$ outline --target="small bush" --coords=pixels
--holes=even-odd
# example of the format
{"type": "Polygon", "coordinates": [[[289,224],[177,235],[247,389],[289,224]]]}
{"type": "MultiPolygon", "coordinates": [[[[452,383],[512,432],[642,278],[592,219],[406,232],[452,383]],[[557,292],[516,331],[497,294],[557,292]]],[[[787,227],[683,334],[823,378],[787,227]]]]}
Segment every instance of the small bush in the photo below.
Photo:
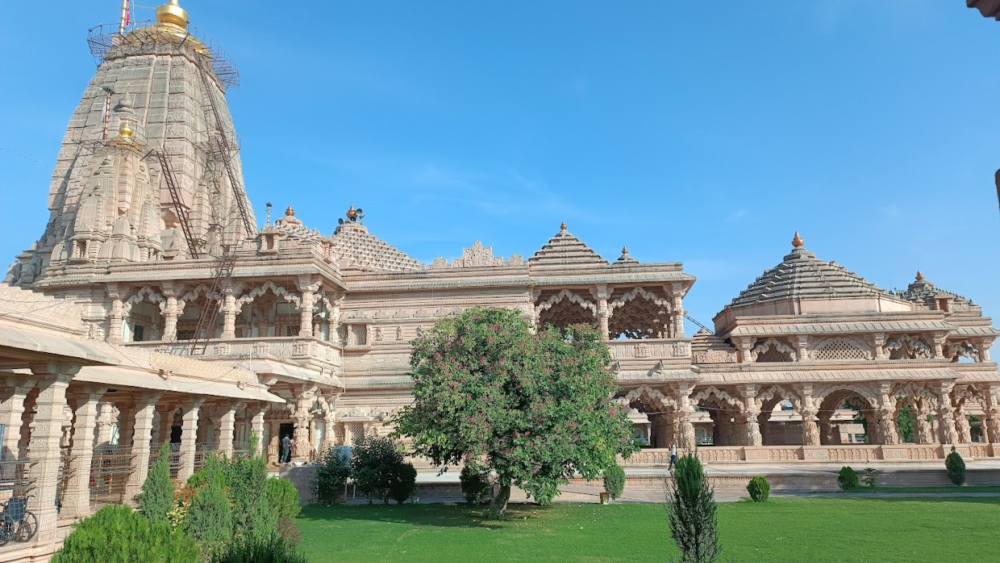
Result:
{"type": "Polygon", "coordinates": [[[216,555],[211,559],[212,563],[308,563],[308,559],[302,554],[296,551],[292,545],[277,536],[268,540],[240,541],[233,543],[223,552],[216,555]]]}
{"type": "Polygon", "coordinates": [[[955,486],[962,486],[966,481],[966,465],[963,459],[953,446],[945,461],[948,478],[955,486]]]}
{"type": "Polygon", "coordinates": [[[859,484],[859,480],[855,471],[850,466],[844,466],[840,471],[838,477],[838,484],[841,489],[846,491],[858,488],[859,484]]]}
{"type": "Polygon", "coordinates": [[[193,539],[184,532],[173,531],[165,519],[151,520],[125,506],[108,505],[74,526],[73,531],[65,539],[62,549],[53,556],[52,563],[131,563],[138,561],[149,563],[197,563],[200,559],[199,551],[193,539]]]}
{"type": "Polygon", "coordinates": [[[167,520],[167,514],[174,509],[174,485],[170,478],[169,461],[170,445],[165,441],[160,450],[156,461],[149,471],[139,494],[136,498],[139,512],[151,520],[167,520]]]}
{"type": "Polygon", "coordinates": [[[493,484],[488,470],[472,464],[467,464],[463,468],[460,474],[460,484],[462,493],[467,503],[471,505],[488,504],[492,499],[493,484]]]}
{"type": "Polygon", "coordinates": [[[397,502],[397,504],[402,504],[412,496],[416,488],[417,471],[411,463],[403,463],[397,469],[396,481],[392,485],[390,491],[391,498],[397,502]]]}
{"type": "Polygon", "coordinates": [[[877,469],[869,467],[864,469],[861,479],[865,487],[872,489],[877,488],[877,469]]]}
{"type": "Polygon", "coordinates": [[[746,488],[751,498],[754,502],[765,502],[769,496],[770,487],[768,482],[765,477],[757,475],[752,478],[746,488]]]}
{"type": "Polygon", "coordinates": [[[603,480],[605,489],[609,494],[612,499],[619,499],[624,491],[626,478],[624,470],[616,462],[604,470],[603,480]]]}
{"type": "Polygon", "coordinates": [[[299,492],[293,483],[288,478],[272,478],[267,479],[266,486],[266,490],[269,504],[272,511],[274,511],[278,518],[287,518],[294,519],[301,511],[299,492]]]}
{"type": "Polygon", "coordinates": [[[233,510],[234,535],[246,537],[248,541],[265,542],[277,534],[277,515],[271,509],[267,493],[267,483],[269,478],[265,460],[261,456],[240,457],[223,464],[225,481],[233,510]]]}
{"type": "Polygon", "coordinates": [[[345,486],[351,475],[351,457],[350,448],[344,447],[336,447],[324,450],[320,457],[316,473],[311,481],[310,486],[313,497],[313,502],[320,504],[332,504],[336,502],[339,495],[343,494],[345,486]]]}
{"type": "Polygon", "coordinates": [[[374,496],[387,505],[391,497],[391,488],[398,479],[398,472],[403,463],[403,455],[394,441],[388,438],[371,435],[364,435],[355,439],[351,464],[351,473],[359,491],[370,499],[374,496]]]}

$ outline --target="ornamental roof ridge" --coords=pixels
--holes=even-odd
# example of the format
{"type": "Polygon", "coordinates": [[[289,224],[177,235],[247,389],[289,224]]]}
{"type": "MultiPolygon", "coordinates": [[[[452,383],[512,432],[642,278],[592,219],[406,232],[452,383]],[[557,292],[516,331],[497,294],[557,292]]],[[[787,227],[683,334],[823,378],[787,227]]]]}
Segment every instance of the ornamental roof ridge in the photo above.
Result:
{"type": "Polygon", "coordinates": [[[898,296],[909,301],[922,305],[934,307],[936,299],[943,298],[953,299],[955,303],[971,307],[978,307],[972,300],[956,293],[938,288],[931,282],[926,280],[921,272],[918,271],[915,281],[909,284],[906,290],[899,293],[898,296]]]}
{"type": "Polygon", "coordinates": [[[608,266],[608,262],[584,243],[577,237],[568,232],[563,222],[559,232],[537,251],[528,261],[532,267],[598,266],[608,266]]]}
{"type": "Polygon", "coordinates": [[[340,262],[342,269],[352,268],[365,271],[392,271],[399,272],[406,271],[423,270],[424,266],[418,261],[369,232],[365,226],[357,222],[346,222],[338,226],[334,234],[330,237],[340,262]]]}

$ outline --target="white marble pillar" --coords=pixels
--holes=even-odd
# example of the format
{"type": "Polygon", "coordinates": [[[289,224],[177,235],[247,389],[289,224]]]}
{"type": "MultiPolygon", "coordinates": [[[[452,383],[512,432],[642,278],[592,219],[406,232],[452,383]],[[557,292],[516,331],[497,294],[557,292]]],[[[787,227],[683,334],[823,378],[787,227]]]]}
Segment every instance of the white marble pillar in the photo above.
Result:
{"type": "Polygon", "coordinates": [[[139,493],[148,473],[150,457],[154,413],[156,404],[160,397],[160,393],[144,394],[137,398],[133,412],[134,420],[133,424],[134,434],[130,472],[125,491],[125,502],[134,503],[135,498],[139,493]]]}
{"type": "Polygon", "coordinates": [[[71,459],[62,506],[63,514],[72,517],[80,517],[88,515],[90,510],[90,497],[89,480],[96,436],[96,426],[99,401],[106,388],[85,385],[71,395],[70,400],[75,408],[75,421],[73,429],[71,452],[71,459]]]}
{"type": "Polygon", "coordinates": [[[180,466],[177,479],[184,483],[194,472],[199,417],[204,398],[198,398],[189,401],[183,408],[182,421],[182,430],[180,450],[180,466]]]}
{"type": "Polygon", "coordinates": [[[216,434],[217,451],[227,458],[232,458],[234,451],[234,435],[237,404],[235,401],[227,401],[217,405],[217,419],[218,423],[216,434]]]}
{"type": "Polygon", "coordinates": [[[21,439],[22,422],[25,409],[25,399],[35,384],[34,378],[20,376],[7,376],[4,380],[4,386],[0,391],[0,424],[4,425],[5,430],[2,444],[0,444],[0,458],[4,461],[17,459],[19,455],[19,443],[21,439]]]}

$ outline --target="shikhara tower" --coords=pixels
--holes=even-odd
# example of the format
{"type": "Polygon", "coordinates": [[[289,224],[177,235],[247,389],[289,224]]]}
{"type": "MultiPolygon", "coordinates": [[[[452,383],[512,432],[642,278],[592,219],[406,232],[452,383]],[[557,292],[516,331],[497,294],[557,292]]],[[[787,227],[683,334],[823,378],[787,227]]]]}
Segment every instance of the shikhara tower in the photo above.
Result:
{"type": "Polygon", "coordinates": [[[48,206],[51,216],[43,234],[31,248],[20,255],[9,276],[15,284],[30,284],[52,275],[85,272],[112,263],[172,260],[192,254],[218,256],[224,246],[256,233],[256,223],[245,190],[235,131],[225,98],[226,89],[237,84],[236,70],[225,54],[207,39],[188,29],[188,14],[174,0],[157,9],[155,23],[137,23],[116,33],[106,33],[105,25],[91,30],[89,43],[99,65],[70,120],[57,159],[49,189],[48,206]]]}

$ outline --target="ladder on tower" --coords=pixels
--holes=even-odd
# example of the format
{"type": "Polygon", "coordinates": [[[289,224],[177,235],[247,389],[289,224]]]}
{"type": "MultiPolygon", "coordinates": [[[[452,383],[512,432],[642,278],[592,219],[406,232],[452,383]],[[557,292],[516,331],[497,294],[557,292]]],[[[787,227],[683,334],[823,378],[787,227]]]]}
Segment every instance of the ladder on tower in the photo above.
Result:
{"type": "Polygon", "coordinates": [[[706,330],[710,334],[714,334],[714,332],[706,326],[696,320],[690,316],[686,313],[684,313],[684,318],[685,318],[700,328],[706,330]]]}
{"type": "Polygon", "coordinates": [[[205,96],[208,100],[211,113],[214,119],[217,134],[216,142],[234,193],[234,198],[248,237],[255,237],[255,228],[251,222],[248,210],[244,188],[238,181],[232,163],[233,148],[230,144],[224,127],[222,118],[212,90],[211,82],[202,63],[199,67],[199,72],[205,96]]]}
{"type": "Polygon", "coordinates": [[[223,306],[226,294],[230,286],[237,255],[233,246],[225,245],[222,254],[218,259],[217,266],[212,285],[206,296],[206,306],[201,312],[190,351],[190,355],[204,355],[209,341],[213,337],[218,315],[223,306]]]}
{"type": "Polygon", "coordinates": [[[179,223],[181,227],[187,243],[189,254],[192,259],[198,259],[199,255],[195,238],[188,218],[187,209],[181,198],[179,188],[168,159],[166,155],[161,151],[153,150],[146,156],[152,155],[158,160],[161,170],[162,176],[167,185],[169,194],[179,223]]]}

